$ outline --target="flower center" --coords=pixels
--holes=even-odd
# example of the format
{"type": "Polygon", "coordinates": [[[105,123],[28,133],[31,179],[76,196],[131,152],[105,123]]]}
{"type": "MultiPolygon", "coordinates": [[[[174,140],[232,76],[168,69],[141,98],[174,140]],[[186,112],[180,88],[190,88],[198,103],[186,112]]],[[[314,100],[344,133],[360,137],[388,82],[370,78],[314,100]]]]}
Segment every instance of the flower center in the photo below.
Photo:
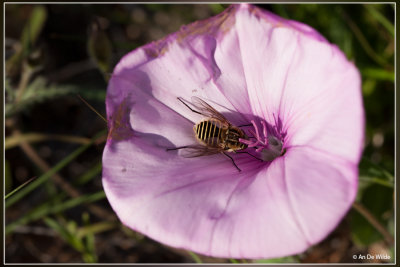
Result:
{"type": "Polygon", "coordinates": [[[276,126],[272,127],[268,127],[264,121],[261,121],[262,129],[262,134],[254,120],[251,121],[253,126],[254,130],[250,129],[249,132],[252,135],[251,140],[240,138],[239,141],[245,144],[250,148],[255,148],[255,151],[260,154],[263,161],[271,161],[280,156],[284,154],[283,143],[283,136],[279,132],[276,126]]]}

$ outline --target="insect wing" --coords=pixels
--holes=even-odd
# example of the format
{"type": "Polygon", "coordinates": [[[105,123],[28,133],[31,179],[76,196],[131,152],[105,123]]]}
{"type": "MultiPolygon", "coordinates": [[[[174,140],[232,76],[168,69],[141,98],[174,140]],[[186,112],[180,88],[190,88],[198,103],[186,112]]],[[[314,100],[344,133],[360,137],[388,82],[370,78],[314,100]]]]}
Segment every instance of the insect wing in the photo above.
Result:
{"type": "Polygon", "coordinates": [[[207,103],[203,100],[197,97],[193,96],[192,99],[192,103],[201,113],[207,117],[214,118],[220,121],[226,125],[230,125],[229,121],[220,113],[207,103]]]}
{"type": "Polygon", "coordinates": [[[223,151],[223,149],[219,147],[210,147],[202,145],[190,145],[192,146],[188,146],[180,151],[182,157],[188,158],[199,157],[209,155],[217,154],[223,151]]]}

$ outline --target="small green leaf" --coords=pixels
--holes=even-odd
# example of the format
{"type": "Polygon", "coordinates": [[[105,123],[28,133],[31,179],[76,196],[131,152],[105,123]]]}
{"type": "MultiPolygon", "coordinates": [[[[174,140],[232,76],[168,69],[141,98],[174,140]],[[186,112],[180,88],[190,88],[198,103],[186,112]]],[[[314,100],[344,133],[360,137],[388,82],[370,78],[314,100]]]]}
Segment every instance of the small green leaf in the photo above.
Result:
{"type": "Polygon", "coordinates": [[[392,188],[394,187],[394,176],[390,173],[377,165],[373,163],[369,160],[367,158],[363,157],[359,165],[359,175],[360,183],[366,183],[366,185],[369,185],[373,183],[392,188]]]}
{"type": "Polygon", "coordinates": [[[85,251],[82,255],[83,260],[87,263],[96,263],[97,261],[97,257],[94,255],[90,253],[86,252],[85,251]]]}
{"type": "Polygon", "coordinates": [[[66,229],[68,229],[68,231],[72,233],[76,233],[78,228],[78,226],[76,222],[76,221],[71,220],[67,222],[66,225],[66,229]]]}
{"type": "MultiPolygon", "coordinates": [[[[44,220],[46,224],[59,233],[62,239],[75,249],[82,254],[82,257],[84,261],[89,263],[93,263],[97,261],[97,256],[94,250],[94,235],[92,234],[86,236],[86,243],[81,236],[77,235],[77,229],[78,229],[76,221],[71,220],[66,223],[61,223],[48,217],[45,217],[44,220]]],[[[88,214],[84,212],[83,217],[84,224],[89,224],[88,218],[88,214]]]]}
{"type": "Polygon", "coordinates": [[[75,249],[80,252],[84,252],[84,245],[81,239],[78,238],[75,234],[75,233],[72,226],[72,232],[69,226],[73,225],[70,223],[75,221],[69,221],[66,226],[48,217],[44,218],[45,223],[57,232],[59,233],[62,239],[75,249]]]}
{"type": "Polygon", "coordinates": [[[202,263],[202,262],[199,256],[193,252],[191,251],[187,251],[188,253],[193,259],[196,263],[202,263]]]}
{"type": "Polygon", "coordinates": [[[62,239],[67,240],[68,240],[70,235],[69,231],[60,224],[55,220],[49,217],[44,217],[43,219],[44,221],[47,225],[58,233],[59,233],[62,239]]]}
{"type": "Polygon", "coordinates": [[[24,56],[27,56],[31,51],[32,46],[36,41],[44,26],[45,22],[47,18],[47,11],[45,7],[38,5],[40,6],[35,6],[29,19],[22,33],[21,40],[21,44],[22,42],[24,56]]]}
{"type": "Polygon", "coordinates": [[[5,233],[8,234],[12,232],[17,227],[42,218],[46,216],[46,215],[58,213],[65,210],[84,204],[98,201],[105,198],[105,194],[104,191],[100,191],[89,195],[84,195],[73,199],[65,200],[64,201],[65,194],[63,193],[59,194],[52,199],[35,208],[35,209],[25,214],[20,218],[15,221],[10,223],[6,225],[5,229],[5,233]],[[60,200],[64,200],[63,202],[57,202],[60,200]]]}
{"type": "Polygon", "coordinates": [[[225,8],[224,7],[222,4],[209,4],[209,6],[211,10],[214,14],[218,14],[222,12],[222,10],[223,12],[225,8]]]}

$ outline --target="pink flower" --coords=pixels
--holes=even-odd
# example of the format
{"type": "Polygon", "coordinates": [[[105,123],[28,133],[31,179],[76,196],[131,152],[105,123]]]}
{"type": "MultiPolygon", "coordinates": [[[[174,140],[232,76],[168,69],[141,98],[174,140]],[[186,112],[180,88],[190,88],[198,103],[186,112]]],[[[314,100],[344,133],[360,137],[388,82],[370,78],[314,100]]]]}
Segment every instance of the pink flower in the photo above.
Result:
{"type": "Polygon", "coordinates": [[[313,29],[298,22],[286,20],[268,12],[247,4],[231,6],[217,16],[182,27],[180,31],[133,51],[125,56],[116,67],[109,84],[106,101],[110,131],[103,157],[103,185],[110,204],[122,222],[129,227],[165,244],[217,257],[242,258],[270,258],[299,253],[322,240],[335,228],[351,206],[357,191],[358,164],[362,150],[364,130],[364,118],[359,73],[356,68],[335,45],[329,43],[313,29]],[[249,147],[245,150],[265,160],[261,161],[246,154],[228,153],[242,171],[237,170],[229,159],[221,154],[190,158],[183,157],[180,151],[165,151],[169,148],[198,144],[192,127],[204,117],[189,110],[177,97],[190,102],[193,96],[200,97],[221,113],[234,125],[253,124],[242,128],[246,134],[256,138],[240,139],[249,147]]]}

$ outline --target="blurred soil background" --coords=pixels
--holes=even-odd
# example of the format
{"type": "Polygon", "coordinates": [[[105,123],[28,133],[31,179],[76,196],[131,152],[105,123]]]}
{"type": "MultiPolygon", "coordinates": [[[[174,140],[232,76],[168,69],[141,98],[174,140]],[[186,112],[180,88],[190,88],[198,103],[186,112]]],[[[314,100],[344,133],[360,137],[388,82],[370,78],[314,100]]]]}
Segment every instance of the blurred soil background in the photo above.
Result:
{"type": "Polygon", "coordinates": [[[105,198],[101,183],[101,159],[108,125],[83,102],[86,101],[105,117],[105,97],[108,79],[115,65],[123,55],[139,46],[158,39],[178,30],[182,25],[217,14],[225,9],[228,5],[212,4],[173,4],[169,5],[151,4],[52,4],[46,5],[6,3],[5,8],[5,162],[4,186],[6,195],[25,183],[31,181],[5,200],[5,263],[12,263],[191,263],[195,262],[226,263],[256,262],[261,263],[332,263],[393,262],[394,194],[394,10],[394,4],[297,4],[285,5],[271,4],[259,6],[284,17],[303,22],[315,28],[331,42],[337,44],[359,68],[363,79],[363,94],[367,120],[364,156],[360,165],[360,185],[357,202],[339,226],[322,242],[300,255],[278,259],[253,261],[244,259],[216,259],[164,246],[121,225],[105,198]],[[366,254],[390,255],[390,259],[353,259],[353,255],[366,254]]]}

